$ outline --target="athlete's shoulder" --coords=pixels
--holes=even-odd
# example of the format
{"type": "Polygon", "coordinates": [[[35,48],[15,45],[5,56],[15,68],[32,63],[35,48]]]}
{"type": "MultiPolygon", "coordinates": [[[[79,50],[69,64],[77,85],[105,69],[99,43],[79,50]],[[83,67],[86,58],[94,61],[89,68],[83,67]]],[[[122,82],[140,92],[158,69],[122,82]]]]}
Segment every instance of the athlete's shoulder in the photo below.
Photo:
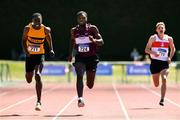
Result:
{"type": "Polygon", "coordinates": [[[43,27],[46,34],[49,34],[51,32],[51,28],[47,26],[46,27],[43,23],[41,26],[43,27]]]}
{"type": "Polygon", "coordinates": [[[167,36],[168,40],[172,40],[174,38],[172,36],[165,34],[167,36]]]}
{"type": "Polygon", "coordinates": [[[71,33],[73,33],[76,29],[78,27],[74,26],[76,27],[72,27],[70,30],[71,33]]]}
{"type": "Polygon", "coordinates": [[[168,40],[169,42],[173,42],[173,38],[170,36],[168,36],[168,40]]]}
{"type": "Polygon", "coordinates": [[[45,30],[50,31],[51,31],[51,28],[48,26],[43,25],[45,24],[41,24],[42,28],[43,26],[45,30]]]}
{"type": "Polygon", "coordinates": [[[25,29],[29,29],[30,27],[31,26],[27,25],[23,28],[25,29]]]}
{"type": "Polygon", "coordinates": [[[88,24],[91,30],[96,32],[100,32],[99,31],[96,25],[90,24],[88,24]]]}
{"type": "Polygon", "coordinates": [[[25,28],[29,28],[32,27],[32,22],[31,22],[25,26],[25,28]]]}
{"type": "Polygon", "coordinates": [[[28,32],[30,28],[30,25],[29,24],[24,27],[24,32],[28,32]]]}
{"type": "Polygon", "coordinates": [[[94,29],[98,29],[96,25],[90,24],[88,24],[89,27],[94,29]]]}
{"type": "Polygon", "coordinates": [[[151,35],[149,39],[154,40],[155,40],[157,36],[158,35],[154,34],[152,35],[151,35]]]}
{"type": "Polygon", "coordinates": [[[77,27],[78,26],[76,26],[74,27],[73,27],[70,29],[74,31],[77,27]]]}

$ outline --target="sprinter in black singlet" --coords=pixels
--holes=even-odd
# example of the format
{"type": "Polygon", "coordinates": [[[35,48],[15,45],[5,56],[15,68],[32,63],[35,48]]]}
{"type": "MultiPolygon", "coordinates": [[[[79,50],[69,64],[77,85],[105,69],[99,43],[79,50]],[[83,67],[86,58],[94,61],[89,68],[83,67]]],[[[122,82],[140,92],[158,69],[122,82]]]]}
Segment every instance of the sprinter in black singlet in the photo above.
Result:
{"type": "Polygon", "coordinates": [[[69,62],[73,62],[72,61],[73,56],[75,58],[75,62],[72,64],[74,65],[77,76],[77,81],[76,85],[78,97],[78,107],[84,107],[85,104],[83,98],[83,86],[84,88],[83,81],[83,76],[86,71],[87,80],[86,83],[89,89],[93,88],[96,72],[97,65],[99,61],[98,55],[97,54],[98,50],[104,43],[102,38],[97,27],[94,25],[88,24],[87,21],[87,13],[83,11],[81,11],[77,13],[77,20],[78,24],[77,26],[72,28],[71,30],[71,34],[70,51],[69,62]]]}

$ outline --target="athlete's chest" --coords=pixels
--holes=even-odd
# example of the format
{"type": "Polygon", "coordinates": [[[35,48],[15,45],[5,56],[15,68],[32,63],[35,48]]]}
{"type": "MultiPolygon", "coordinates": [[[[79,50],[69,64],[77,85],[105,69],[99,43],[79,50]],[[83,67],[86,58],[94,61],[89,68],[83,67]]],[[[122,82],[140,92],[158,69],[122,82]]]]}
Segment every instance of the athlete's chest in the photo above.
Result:
{"type": "Polygon", "coordinates": [[[76,28],[74,32],[74,34],[75,38],[82,37],[86,37],[92,35],[90,36],[94,36],[94,34],[91,28],[76,28]]]}
{"type": "Polygon", "coordinates": [[[169,48],[169,41],[167,40],[157,40],[152,43],[152,47],[159,48],[169,48]]]}

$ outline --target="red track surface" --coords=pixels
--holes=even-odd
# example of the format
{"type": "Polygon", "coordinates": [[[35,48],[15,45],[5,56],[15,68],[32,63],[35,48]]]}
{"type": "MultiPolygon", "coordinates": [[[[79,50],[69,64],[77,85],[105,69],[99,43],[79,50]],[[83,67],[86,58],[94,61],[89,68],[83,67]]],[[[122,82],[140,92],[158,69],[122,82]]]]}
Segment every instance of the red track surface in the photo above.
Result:
{"type": "Polygon", "coordinates": [[[159,119],[168,120],[180,120],[180,88],[177,86],[169,86],[167,92],[166,99],[164,107],[159,106],[158,103],[160,98],[159,95],[160,88],[154,88],[149,86],[143,85],[133,85],[111,84],[95,84],[94,89],[90,90],[85,88],[84,94],[85,102],[86,104],[84,108],[78,108],[77,105],[75,86],[71,84],[53,83],[44,83],[43,93],[42,98],[42,111],[39,112],[34,110],[36,99],[34,84],[22,84],[13,86],[4,87],[0,88],[0,120],[56,120],[161,120],[159,119]]]}

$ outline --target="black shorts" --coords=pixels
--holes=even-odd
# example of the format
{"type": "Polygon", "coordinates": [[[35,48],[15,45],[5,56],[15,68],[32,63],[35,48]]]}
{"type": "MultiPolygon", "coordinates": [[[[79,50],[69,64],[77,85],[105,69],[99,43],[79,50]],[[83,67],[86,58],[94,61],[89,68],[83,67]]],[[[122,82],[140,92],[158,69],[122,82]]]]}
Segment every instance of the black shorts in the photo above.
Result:
{"type": "Polygon", "coordinates": [[[75,56],[75,60],[74,67],[76,63],[83,63],[85,65],[86,71],[96,71],[97,65],[99,62],[99,58],[96,54],[95,56],[85,57],[83,57],[75,56]]]}
{"type": "Polygon", "coordinates": [[[170,68],[169,67],[168,61],[164,61],[152,59],[151,61],[150,68],[151,74],[154,74],[159,73],[163,70],[166,69],[170,68]]]}
{"type": "Polygon", "coordinates": [[[43,63],[45,56],[42,54],[39,54],[35,55],[31,55],[28,57],[26,57],[26,61],[25,65],[26,69],[26,72],[33,72],[35,68],[36,65],[41,65],[39,64],[43,63]]]}

